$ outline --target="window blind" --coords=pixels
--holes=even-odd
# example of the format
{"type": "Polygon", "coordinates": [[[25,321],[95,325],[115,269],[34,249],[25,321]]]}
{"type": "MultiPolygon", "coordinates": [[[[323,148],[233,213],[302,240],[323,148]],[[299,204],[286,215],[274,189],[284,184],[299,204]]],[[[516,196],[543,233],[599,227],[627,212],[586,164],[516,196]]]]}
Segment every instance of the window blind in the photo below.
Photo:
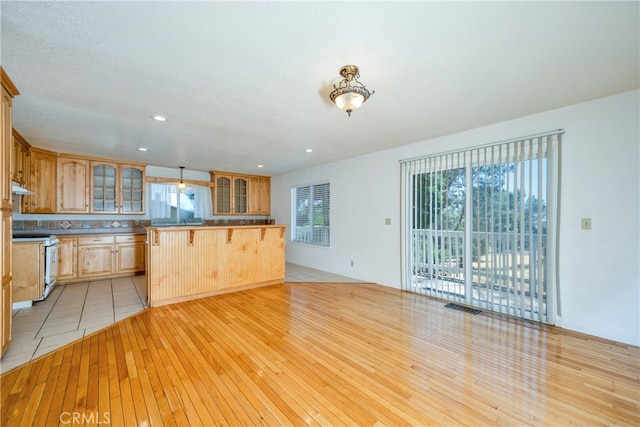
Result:
{"type": "Polygon", "coordinates": [[[325,246],[330,246],[330,185],[327,181],[326,183],[296,187],[292,188],[292,241],[325,246]]]}

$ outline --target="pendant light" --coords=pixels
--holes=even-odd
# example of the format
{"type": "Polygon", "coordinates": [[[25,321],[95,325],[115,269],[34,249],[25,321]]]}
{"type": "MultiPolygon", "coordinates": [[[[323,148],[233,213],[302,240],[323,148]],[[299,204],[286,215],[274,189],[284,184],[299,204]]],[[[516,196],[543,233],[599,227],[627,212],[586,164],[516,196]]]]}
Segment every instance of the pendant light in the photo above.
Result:
{"type": "Polygon", "coordinates": [[[184,166],[180,166],[180,183],[177,184],[177,188],[178,190],[182,190],[186,189],[187,186],[186,185],[183,181],[183,174],[184,166]]]}

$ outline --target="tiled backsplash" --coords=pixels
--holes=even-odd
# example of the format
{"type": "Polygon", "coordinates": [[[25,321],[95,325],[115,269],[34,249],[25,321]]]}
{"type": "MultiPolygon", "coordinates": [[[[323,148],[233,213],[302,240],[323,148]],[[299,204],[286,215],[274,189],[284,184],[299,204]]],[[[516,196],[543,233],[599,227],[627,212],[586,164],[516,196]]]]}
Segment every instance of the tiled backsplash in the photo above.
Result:
{"type": "Polygon", "coordinates": [[[41,220],[37,221],[31,220],[13,220],[13,230],[56,230],[99,229],[112,228],[117,229],[121,228],[125,229],[132,228],[142,228],[150,226],[151,220],[84,220],[63,219],[59,220],[41,220]]]}
{"type": "MultiPolygon", "coordinates": [[[[13,230],[34,230],[68,232],[83,230],[90,232],[93,230],[98,230],[113,229],[114,232],[121,229],[139,229],[143,232],[145,227],[151,226],[151,220],[147,219],[135,220],[75,220],[71,218],[48,220],[13,220],[13,230]]],[[[227,226],[252,225],[275,224],[275,220],[269,219],[253,219],[239,218],[237,219],[211,219],[205,220],[205,225],[210,226],[227,226]]]]}

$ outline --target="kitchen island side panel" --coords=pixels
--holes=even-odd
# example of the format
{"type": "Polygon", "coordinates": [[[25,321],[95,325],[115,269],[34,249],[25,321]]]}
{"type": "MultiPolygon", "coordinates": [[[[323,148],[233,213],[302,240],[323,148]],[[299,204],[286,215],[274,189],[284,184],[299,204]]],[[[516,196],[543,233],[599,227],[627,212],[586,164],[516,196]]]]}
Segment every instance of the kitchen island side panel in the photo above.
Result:
{"type": "Polygon", "coordinates": [[[284,282],[285,267],[284,240],[284,226],[241,226],[239,227],[151,227],[147,229],[147,269],[146,273],[148,302],[150,306],[156,306],[266,285],[284,282]]]}

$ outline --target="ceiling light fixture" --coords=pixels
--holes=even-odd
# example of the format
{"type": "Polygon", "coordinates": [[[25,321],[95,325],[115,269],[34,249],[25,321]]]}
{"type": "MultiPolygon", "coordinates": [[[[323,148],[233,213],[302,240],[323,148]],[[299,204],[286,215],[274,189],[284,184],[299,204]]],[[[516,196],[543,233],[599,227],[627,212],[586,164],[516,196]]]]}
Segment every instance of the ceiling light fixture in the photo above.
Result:
{"type": "Polygon", "coordinates": [[[183,181],[183,174],[184,166],[180,166],[180,183],[176,185],[178,190],[182,190],[186,189],[187,186],[186,185],[183,181]]]}
{"type": "Polygon", "coordinates": [[[305,149],[306,154],[307,153],[310,153],[314,151],[311,149],[305,149]]]}
{"type": "Polygon", "coordinates": [[[167,117],[160,115],[154,115],[150,117],[156,121],[165,122],[168,120],[167,117]]]}
{"type": "Polygon", "coordinates": [[[138,151],[142,151],[144,152],[148,151],[148,149],[144,147],[140,147],[139,146],[138,151]]]}
{"type": "Polygon", "coordinates": [[[338,85],[334,85],[334,89],[329,96],[332,102],[350,116],[352,111],[359,108],[375,91],[370,91],[361,83],[357,79],[359,76],[359,68],[354,65],[346,65],[341,68],[339,72],[343,79],[338,85]]]}

